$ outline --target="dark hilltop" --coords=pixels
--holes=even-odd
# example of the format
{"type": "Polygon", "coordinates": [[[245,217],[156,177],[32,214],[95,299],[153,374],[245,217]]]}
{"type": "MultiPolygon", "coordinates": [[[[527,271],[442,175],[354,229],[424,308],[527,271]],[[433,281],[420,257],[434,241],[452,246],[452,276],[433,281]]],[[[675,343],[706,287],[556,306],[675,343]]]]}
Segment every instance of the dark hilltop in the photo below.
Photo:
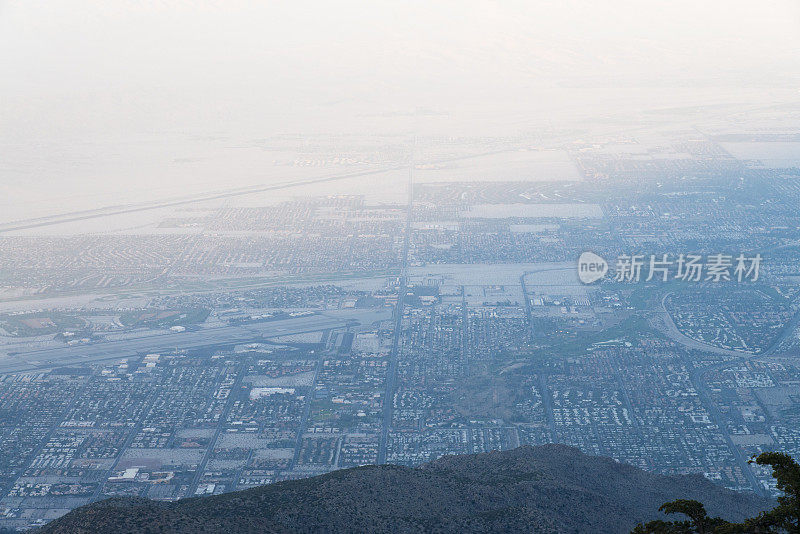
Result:
{"type": "Polygon", "coordinates": [[[43,534],[116,533],[349,532],[462,532],[627,533],[639,522],[662,517],[657,507],[678,497],[704,502],[710,514],[737,521],[770,507],[771,502],[755,496],[728,491],[699,476],[666,476],[649,473],[604,457],[589,456],[570,446],[548,445],[500,452],[444,457],[416,468],[389,465],[356,467],[302,480],[289,481],[216,496],[186,499],[171,503],[129,498],[115,498],[80,507],[40,529],[43,534]]]}

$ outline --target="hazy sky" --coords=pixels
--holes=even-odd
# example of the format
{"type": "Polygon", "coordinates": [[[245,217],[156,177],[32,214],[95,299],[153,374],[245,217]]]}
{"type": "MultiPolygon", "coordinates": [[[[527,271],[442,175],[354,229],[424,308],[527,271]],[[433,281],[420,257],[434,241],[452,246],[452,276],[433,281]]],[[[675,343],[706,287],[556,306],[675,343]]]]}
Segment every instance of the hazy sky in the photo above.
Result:
{"type": "Polygon", "coordinates": [[[132,178],[152,179],[153,159],[146,159],[179,136],[230,136],[241,139],[291,132],[392,130],[394,119],[374,121],[374,115],[405,113],[422,107],[451,114],[453,134],[464,126],[456,118],[465,116],[473,131],[503,129],[494,111],[503,109],[520,118],[554,120],[578,114],[603,114],[616,107],[660,107],[691,101],[784,99],[800,87],[800,3],[795,0],[662,0],[451,1],[278,2],[131,0],[0,0],[0,182],[9,189],[38,182],[46,190],[60,179],[87,183],[132,178]]]}
{"type": "Polygon", "coordinates": [[[486,1],[243,2],[239,1],[0,0],[0,99],[3,103],[4,126],[37,132],[55,127],[111,130],[125,126],[147,129],[205,125],[212,130],[220,121],[236,123],[290,109],[323,107],[349,100],[389,110],[418,105],[448,107],[523,96],[526,91],[573,85],[603,86],[744,85],[780,86],[800,80],[800,3],[795,0],[645,1],[486,1]]]}

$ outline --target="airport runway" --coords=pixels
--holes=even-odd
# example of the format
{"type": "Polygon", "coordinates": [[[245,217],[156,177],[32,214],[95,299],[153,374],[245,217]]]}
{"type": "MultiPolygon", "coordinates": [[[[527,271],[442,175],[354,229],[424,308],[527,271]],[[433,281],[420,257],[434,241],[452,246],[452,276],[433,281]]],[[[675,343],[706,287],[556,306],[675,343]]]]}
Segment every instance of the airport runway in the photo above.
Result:
{"type": "Polygon", "coordinates": [[[175,349],[195,349],[208,346],[247,343],[287,335],[319,331],[350,326],[367,326],[378,321],[391,319],[391,310],[336,310],[310,316],[256,323],[239,326],[229,326],[174,333],[167,333],[125,340],[103,341],[82,345],[67,346],[15,353],[0,359],[0,374],[19,373],[110,360],[129,358],[144,354],[175,349]]]}

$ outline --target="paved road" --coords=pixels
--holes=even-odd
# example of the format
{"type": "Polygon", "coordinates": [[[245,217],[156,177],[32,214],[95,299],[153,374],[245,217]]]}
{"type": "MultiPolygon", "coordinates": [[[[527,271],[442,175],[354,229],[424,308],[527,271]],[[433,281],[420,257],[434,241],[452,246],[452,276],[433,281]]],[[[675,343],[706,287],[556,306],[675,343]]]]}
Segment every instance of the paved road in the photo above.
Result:
{"type": "Polygon", "coordinates": [[[409,195],[406,213],[406,222],[405,227],[401,274],[398,286],[398,300],[394,312],[394,333],[383,400],[382,424],[377,459],[378,464],[386,463],[388,452],[388,437],[392,421],[394,395],[397,372],[405,299],[408,288],[408,266],[413,214],[413,180],[414,162],[412,161],[409,167],[409,195]]]}
{"type": "Polygon", "coordinates": [[[760,485],[743,452],[733,441],[726,427],[726,419],[721,413],[716,402],[709,395],[709,385],[705,378],[710,372],[733,366],[745,361],[774,355],[781,342],[792,334],[800,322],[800,313],[796,314],[785,326],[780,336],[764,351],[760,353],[752,353],[718,347],[693,339],[680,332],[668,311],[666,305],[666,300],[672,293],[668,293],[661,299],[661,309],[659,315],[651,324],[662,326],[660,330],[666,334],[675,341],[691,349],[714,353],[732,357],[717,363],[702,367],[695,366],[695,361],[686,357],[685,362],[690,372],[690,380],[697,391],[703,405],[708,409],[711,419],[719,428],[729,448],[736,459],[737,463],[755,491],[763,496],[767,494],[760,485]]]}
{"type": "Polygon", "coordinates": [[[752,352],[723,348],[700,341],[683,334],[675,323],[666,306],[666,300],[673,292],[669,292],[662,297],[660,307],[651,318],[651,325],[677,342],[688,348],[732,357],[738,360],[743,360],[772,355],[776,353],[780,345],[784,340],[793,335],[800,323],[800,312],[796,313],[790,321],[784,325],[781,333],[763,352],[752,352]]]}
{"type": "Polygon", "coordinates": [[[366,325],[382,320],[388,320],[392,314],[389,310],[337,310],[309,316],[236,326],[217,327],[178,333],[162,334],[131,339],[100,342],[82,345],[60,347],[16,353],[0,360],[0,374],[16,373],[100,361],[134,357],[141,354],[174,349],[194,349],[208,346],[246,343],[286,335],[320,331],[357,324],[366,325]]]}
{"type": "MultiPolygon", "coordinates": [[[[165,208],[215,200],[295,187],[334,181],[357,177],[374,175],[407,168],[405,164],[399,164],[341,174],[328,175],[312,178],[230,189],[222,191],[203,193],[166,200],[147,202],[129,205],[108,206],[91,210],[63,213],[43,217],[5,222],[0,223],[0,234],[15,231],[56,225],[71,222],[117,215],[165,208]]],[[[507,148],[469,155],[428,161],[427,164],[435,164],[459,161],[500,153],[510,152],[507,148]]]]}
{"type": "Polygon", "coordinates": [[[98,209],[59,214],[46,217],[9,222],[0,224],[0,233],[50,226],[66,223],[110,216],[172,207],[264,192],[339,180],[356,177],[378,174],[404,168],[404,166],[388,166],[379,168],[343,174],[331,175],[308,179],[291,181],[259,186],[232,189],[219,192],[195,195],[168,200],[148,202],[132,205],[111,206],[98,209]]]}
{"type": "Polygon", "coordinates": [[[759,354],[749,352],[731,349],[727,349],[706,343],[692,338],[682,333],[675,323],[666,306],[666,299],[673,293],[669,292],[662,297],[660,305],[660,310],[657,310],[651,318],[651,325],[653,326],[676,342],[690,349],[707,352],[738,358],[754,358],[759,354]]]}

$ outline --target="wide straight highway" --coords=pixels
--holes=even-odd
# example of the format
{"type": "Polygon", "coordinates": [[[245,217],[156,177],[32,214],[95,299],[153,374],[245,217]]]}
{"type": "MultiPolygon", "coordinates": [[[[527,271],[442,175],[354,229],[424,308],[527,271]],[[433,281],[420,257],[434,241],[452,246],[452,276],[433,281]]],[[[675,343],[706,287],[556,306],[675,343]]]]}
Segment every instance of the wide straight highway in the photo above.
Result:
{"type": "Polygon", "coordinates": [[[211,346],[256,342],[281,336],[326,330],[351,326],[367,326],[380,321],[391,319],[391,310],[336,310],[307,316],[234,326],[215,327],[177,333],[166,333],[122,340],[106,341],[14,353],[0,358],[0,374],[16,373],[134,357],[143,354],[175,349],[194,349],[211,346]]]}

